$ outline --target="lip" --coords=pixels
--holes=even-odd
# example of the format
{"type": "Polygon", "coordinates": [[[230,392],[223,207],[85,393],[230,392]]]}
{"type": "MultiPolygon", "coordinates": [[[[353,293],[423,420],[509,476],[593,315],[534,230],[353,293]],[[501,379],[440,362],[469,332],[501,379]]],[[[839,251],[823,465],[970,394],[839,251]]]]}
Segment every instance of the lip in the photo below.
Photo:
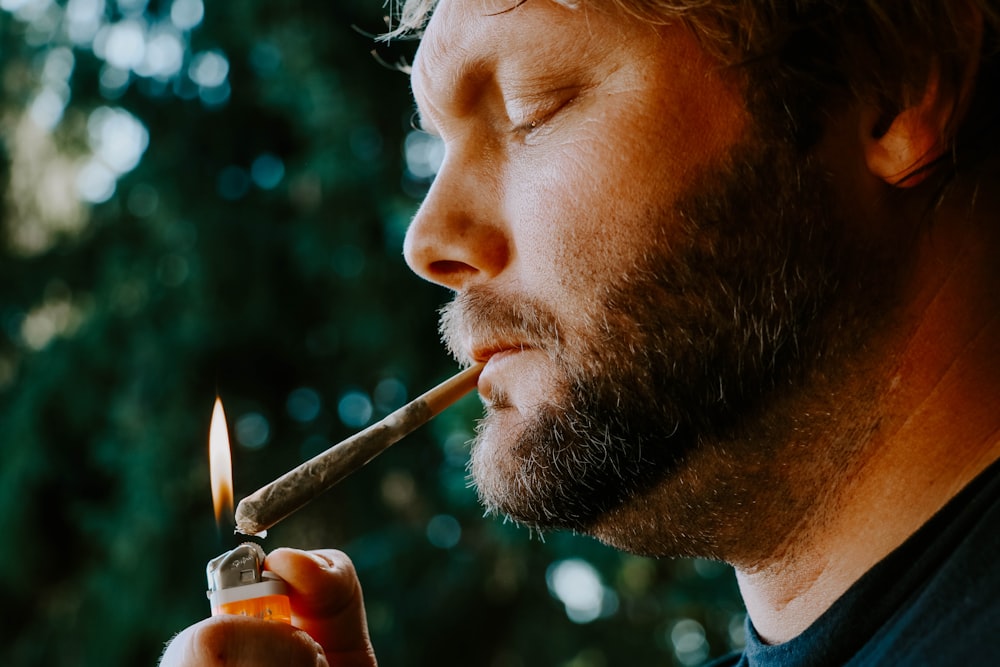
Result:
{"type": "Polygon", "coordinates": [[[475,361],[486,363],[478,381],[478,390],[481,396],[488,399],[492,395],[495,375],[505,361],[523,352],[534,351],[538,349],[528,345],[503,343],[505,344],[474,348],[472,355],[475,361]]]}
{"type": "Polygon", "coordinates": [[[503,343],[486,346],[474,347],[471,355],[474,361],[489,364],[493,359],[534,349],[533,347],[525,344],[511,343],[503,343]]]}

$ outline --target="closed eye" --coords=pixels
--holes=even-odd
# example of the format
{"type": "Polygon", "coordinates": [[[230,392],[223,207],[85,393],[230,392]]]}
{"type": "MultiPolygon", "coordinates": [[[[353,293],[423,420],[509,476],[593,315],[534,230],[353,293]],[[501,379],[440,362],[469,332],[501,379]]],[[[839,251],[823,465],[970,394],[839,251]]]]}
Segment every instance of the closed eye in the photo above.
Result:
{"type": "Polygon", "coordinates": [[[572,104],[577,99],[577,95],[575,94],[565,98],[555,107],[542,113],[535,114],[526,121],[515,125],[514,129],[514,133],[524,136],[530,135],[547,125],[550,121],[572,104]]]}

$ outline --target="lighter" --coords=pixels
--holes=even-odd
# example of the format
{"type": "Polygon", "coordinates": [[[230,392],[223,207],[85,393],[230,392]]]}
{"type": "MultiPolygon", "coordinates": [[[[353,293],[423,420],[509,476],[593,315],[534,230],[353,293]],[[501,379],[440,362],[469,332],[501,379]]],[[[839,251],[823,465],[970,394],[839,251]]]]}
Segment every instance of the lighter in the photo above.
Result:
{"type": "Polygon", "coordinates": [[[262,569],[265,553],[257,543],[246,542],[210,561],[206,568],[208,583],[207,595],[210,601],[213,616],[222,614],[241,615],[291,623],[290,603],[285,582],[272,573],[262,569]]]}

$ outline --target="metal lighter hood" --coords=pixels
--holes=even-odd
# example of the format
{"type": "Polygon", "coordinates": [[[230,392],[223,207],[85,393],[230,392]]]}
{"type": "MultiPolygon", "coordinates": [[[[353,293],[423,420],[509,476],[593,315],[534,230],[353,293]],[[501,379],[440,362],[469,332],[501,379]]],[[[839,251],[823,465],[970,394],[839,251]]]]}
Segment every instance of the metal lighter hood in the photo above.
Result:
{"type": "Polygon", "coordinates": [[[262,582],[262,566],[265,555],[262,548],[258,544],[247,542],[211,560],[206,567],[209,591],[217,591],[262,582]]]}
{"type": "Polygon", "coordinates": [[[211,560],[206,567],[208,586],[207,594],[211,604],[213,614],[237,614],[290,622],[290,613],[286,583],[263,568],[265,553],[258,544],[247,542],[211,560]]]}

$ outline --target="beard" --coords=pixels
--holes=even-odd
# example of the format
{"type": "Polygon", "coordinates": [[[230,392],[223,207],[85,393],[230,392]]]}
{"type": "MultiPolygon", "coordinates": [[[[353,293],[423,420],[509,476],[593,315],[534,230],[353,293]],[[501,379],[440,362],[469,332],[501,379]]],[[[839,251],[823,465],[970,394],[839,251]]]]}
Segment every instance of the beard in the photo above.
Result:
{"type": "MultiPolygon", "coordinates": [[[[771,495],[774,541],[800,518],[816,493],[787,470],[793,458],[817,476],[833,473],[816,464],[816,450],[800,447],[811,431],[786,401],[816,377],[830,378],[864,341],[864,334],[884,308],[886,291],[874,291],[873,271],[888,272],[882,257],[850,240],[823,168],[789,143],[756,142],[733,149],[725,163],[708,170],[669,207],[649,212],[648,232],[632,266],[605,284],[591,284],[587,311],[561,317],[547,304],[474,286],[442,310],[441,332],[452,353],[467,363],[464,340],[514,340],[545,353],[552,369],[547,400],[512,426],[497,415],[512,408],[501,393],[494,395],[479,426],[470,461],[470,473],[485,509],[540,529],[558,528],[591,533],[626,550],[655,555],[687,555],[733,560],[742,536],[727,544],[733,525],[752,521],[760,549],[773,548],[759,532],[762,490],[771,495]]],[[[848,451],[822,453],[823,460],[843,461],[848,451]]]]}

